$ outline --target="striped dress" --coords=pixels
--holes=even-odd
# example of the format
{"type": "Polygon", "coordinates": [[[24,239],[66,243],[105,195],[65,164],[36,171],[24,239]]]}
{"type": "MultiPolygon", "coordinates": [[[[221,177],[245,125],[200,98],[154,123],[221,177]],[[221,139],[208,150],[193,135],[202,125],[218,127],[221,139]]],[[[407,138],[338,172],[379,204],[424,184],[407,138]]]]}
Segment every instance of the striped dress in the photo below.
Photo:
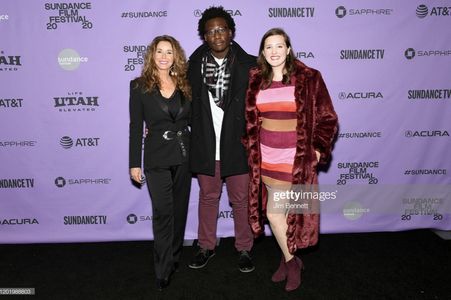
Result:
{"type": "Polygon", "coordinates": [[[263,183],[269,186],[285,185],[291,183],[292,179],[292,172],[296,149],[296,142],[297,138],[296,129],[297,122],[296,111],[296,105],[294,97],[294,85],[285,85],[281,82],[273,81],[269,88],[260,91],[257,96],[257,109],[259,110],[262,121],[260,132],[261,166],[261,174],[263,183]]]}

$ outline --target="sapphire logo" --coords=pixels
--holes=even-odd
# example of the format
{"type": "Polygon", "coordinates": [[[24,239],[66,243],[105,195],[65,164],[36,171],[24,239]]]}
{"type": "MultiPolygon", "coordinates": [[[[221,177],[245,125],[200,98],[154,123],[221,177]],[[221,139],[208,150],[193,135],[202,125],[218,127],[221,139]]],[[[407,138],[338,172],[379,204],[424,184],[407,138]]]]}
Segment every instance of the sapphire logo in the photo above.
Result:
{"type": "Polygon", "coordinates": [[[73,140],[68,136],[63,136],[60,140],[60,144],[64,149],[68,149],[72,147],[73,145],[73,140]]]}
{"type": "Polygon", "coordinates": [[[425,18],[428,14],[428,9],[426,5],[423,4],[419,5],[416,9],[416,14],[418,18],[425,18]]]}
{"type": "Polygon", "coordinates": [[[134,214],[129,214],[127,217],[127,222],[130,224],[135,224],[138,220],[137,216],[134,214]]]}
{"type": "Polygon", "coordinates": [[[342,18],[345,17],[347,12],[345,7],[344,6],[340,6],[336,8],[335,13],[338,18],[342,18]]]}
{"type": "Polygon", "coordinates": [[[128,215],[126,219],[129,224],[135,224],[139,221],[140,222],[152,221],[152,216],[146,216],[142,215],[138,217],[138,216],[132,213],[128,215]]]}
{"type": "Polygon", "coordinates": [[[413,48],[409,48],[405,50],[404,54],[407,59],[409,59],[409,60],[414,58],[416,54],[415,50],[413,48]]]}
{"type": "Polygon", "coordinates": [[[64,187],[66,184],[66,180],[62,177],[57,177],[55,180],[55,185],[60,188],[64,187]]]}

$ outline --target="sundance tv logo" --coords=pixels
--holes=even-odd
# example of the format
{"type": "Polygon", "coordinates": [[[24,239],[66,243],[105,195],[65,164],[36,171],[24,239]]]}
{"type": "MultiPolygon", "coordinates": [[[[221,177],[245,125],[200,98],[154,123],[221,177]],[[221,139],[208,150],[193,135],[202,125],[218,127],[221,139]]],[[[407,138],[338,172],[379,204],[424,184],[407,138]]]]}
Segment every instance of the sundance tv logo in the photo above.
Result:
{"type": "Polygon", "coordinates": [[[429,9],[426,5],[422,4],[416,7],[416,16],[421,19],[422,19],[428,16],[437,17],[449,17],[451,14],[451,5],[450,7],[440,6],[432,7],[429,11],[429,9]]]}
{"type": "Polygon", "coordinates": [[[86,137],[73,139],[71,137],[67,136],[63,136],[60,140],[60,145],[65,149],[69,149],[73,147],[98,147],[100,138],[96,137],[94,138],[90,137],[86,137]]]}
{"type": "Polygon", "coordinates": [[[99,108],[98,96],[86,96],[81,92],[68,92],[66,96],[57,97],[53,97],[54,107],[58,109],[59,112],[88,112],[95,111],[98,106],[99,108]]]}
{"type": "Polygon", "coordinates": [[[409,48],[405,50],[404,55],[406,59],[411,60],[416,56],[420,58],[429,57],[434,57],[451,56],[451,50],[420,50],[416,51],[416,50],[412,48],[409,48]]]}
{"type": "Polygon", "coordinates": [[[392,14],[393,13],[393,9],[385,8],[373,9],[375,8],[352,8],[348,10],[343,6],[338,6],[335,11],[335,15],[339,18],[343,18],[347,15],[352,16],[367,16],[371,15],[371,16],[375,15],[380,16],[388,16],[392,14]]]}

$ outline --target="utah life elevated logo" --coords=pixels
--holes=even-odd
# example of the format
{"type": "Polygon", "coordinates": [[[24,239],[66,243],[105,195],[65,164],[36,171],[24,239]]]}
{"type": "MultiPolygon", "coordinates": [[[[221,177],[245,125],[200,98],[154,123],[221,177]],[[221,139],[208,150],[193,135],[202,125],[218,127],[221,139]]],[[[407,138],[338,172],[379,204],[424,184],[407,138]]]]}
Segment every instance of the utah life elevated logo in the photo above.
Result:
{"type": "Polygon", "coordinates": [[[0,71],[18,71],[19,67],[23,66],[22,65],[21,61],[21,57],[22,56],[5,54],[3,50],[1,50],[0,53],[0,71]]]}
{"type": "Polygon", "coordinates": [[[92,112],[96,110],[99,106],[98,100],[99,96],[86,96],[81,92],[67,92],[67,95],[58,97],[53,97],[54,107],[60,112],[92,112]]]}
{"type": "Polygon", "coordinates": [[[91,2],[73,2],[71,3],[45,3],[44,8],[48,11],[52,11],[56,14],[49,17],[49,21],[46,25],[47,30],[56,30],[59,24],[80,23],[82,29],[92,29],[93,24],[84,14],[86,10],[91,10],[91,2]]]}
{"type": "Polygon", "coordinates": [[[98,147],[100,138],[96,137],[95,138],[91,137],[74,138],[74,139],[68,136],[62,136],[59,142],[61,146],[65,149],[69,149],[73,147],[84,147],[82,148],[91,147],[98,147]]]}

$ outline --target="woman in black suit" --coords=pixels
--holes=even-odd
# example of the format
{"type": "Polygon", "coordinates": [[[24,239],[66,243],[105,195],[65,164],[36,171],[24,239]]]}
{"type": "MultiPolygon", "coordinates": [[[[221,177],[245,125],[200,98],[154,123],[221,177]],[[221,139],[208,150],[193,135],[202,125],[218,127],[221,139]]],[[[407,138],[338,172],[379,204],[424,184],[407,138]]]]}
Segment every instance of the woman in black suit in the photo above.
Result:
{"type": "Polygon", "coordinates": [[[170,275],[177,269],[182,250],[191,182],[191,174],[189,170],[189,140],[190,134],[188,126],[191,104],[191,90],[186,78],[186,60],[184,52],[177,40],[170,36],[157,36],[148,47],[141,76],[130,82],[130,131],[129,160],[130,174],[132,179],[140,184],[143,179],[141,165],[143,126],[143,121],[148,131],[144,141],[144,172],[152,203],[154,243],[154,259],[157,289],[162,290],[168,285],[170,275]]]}

